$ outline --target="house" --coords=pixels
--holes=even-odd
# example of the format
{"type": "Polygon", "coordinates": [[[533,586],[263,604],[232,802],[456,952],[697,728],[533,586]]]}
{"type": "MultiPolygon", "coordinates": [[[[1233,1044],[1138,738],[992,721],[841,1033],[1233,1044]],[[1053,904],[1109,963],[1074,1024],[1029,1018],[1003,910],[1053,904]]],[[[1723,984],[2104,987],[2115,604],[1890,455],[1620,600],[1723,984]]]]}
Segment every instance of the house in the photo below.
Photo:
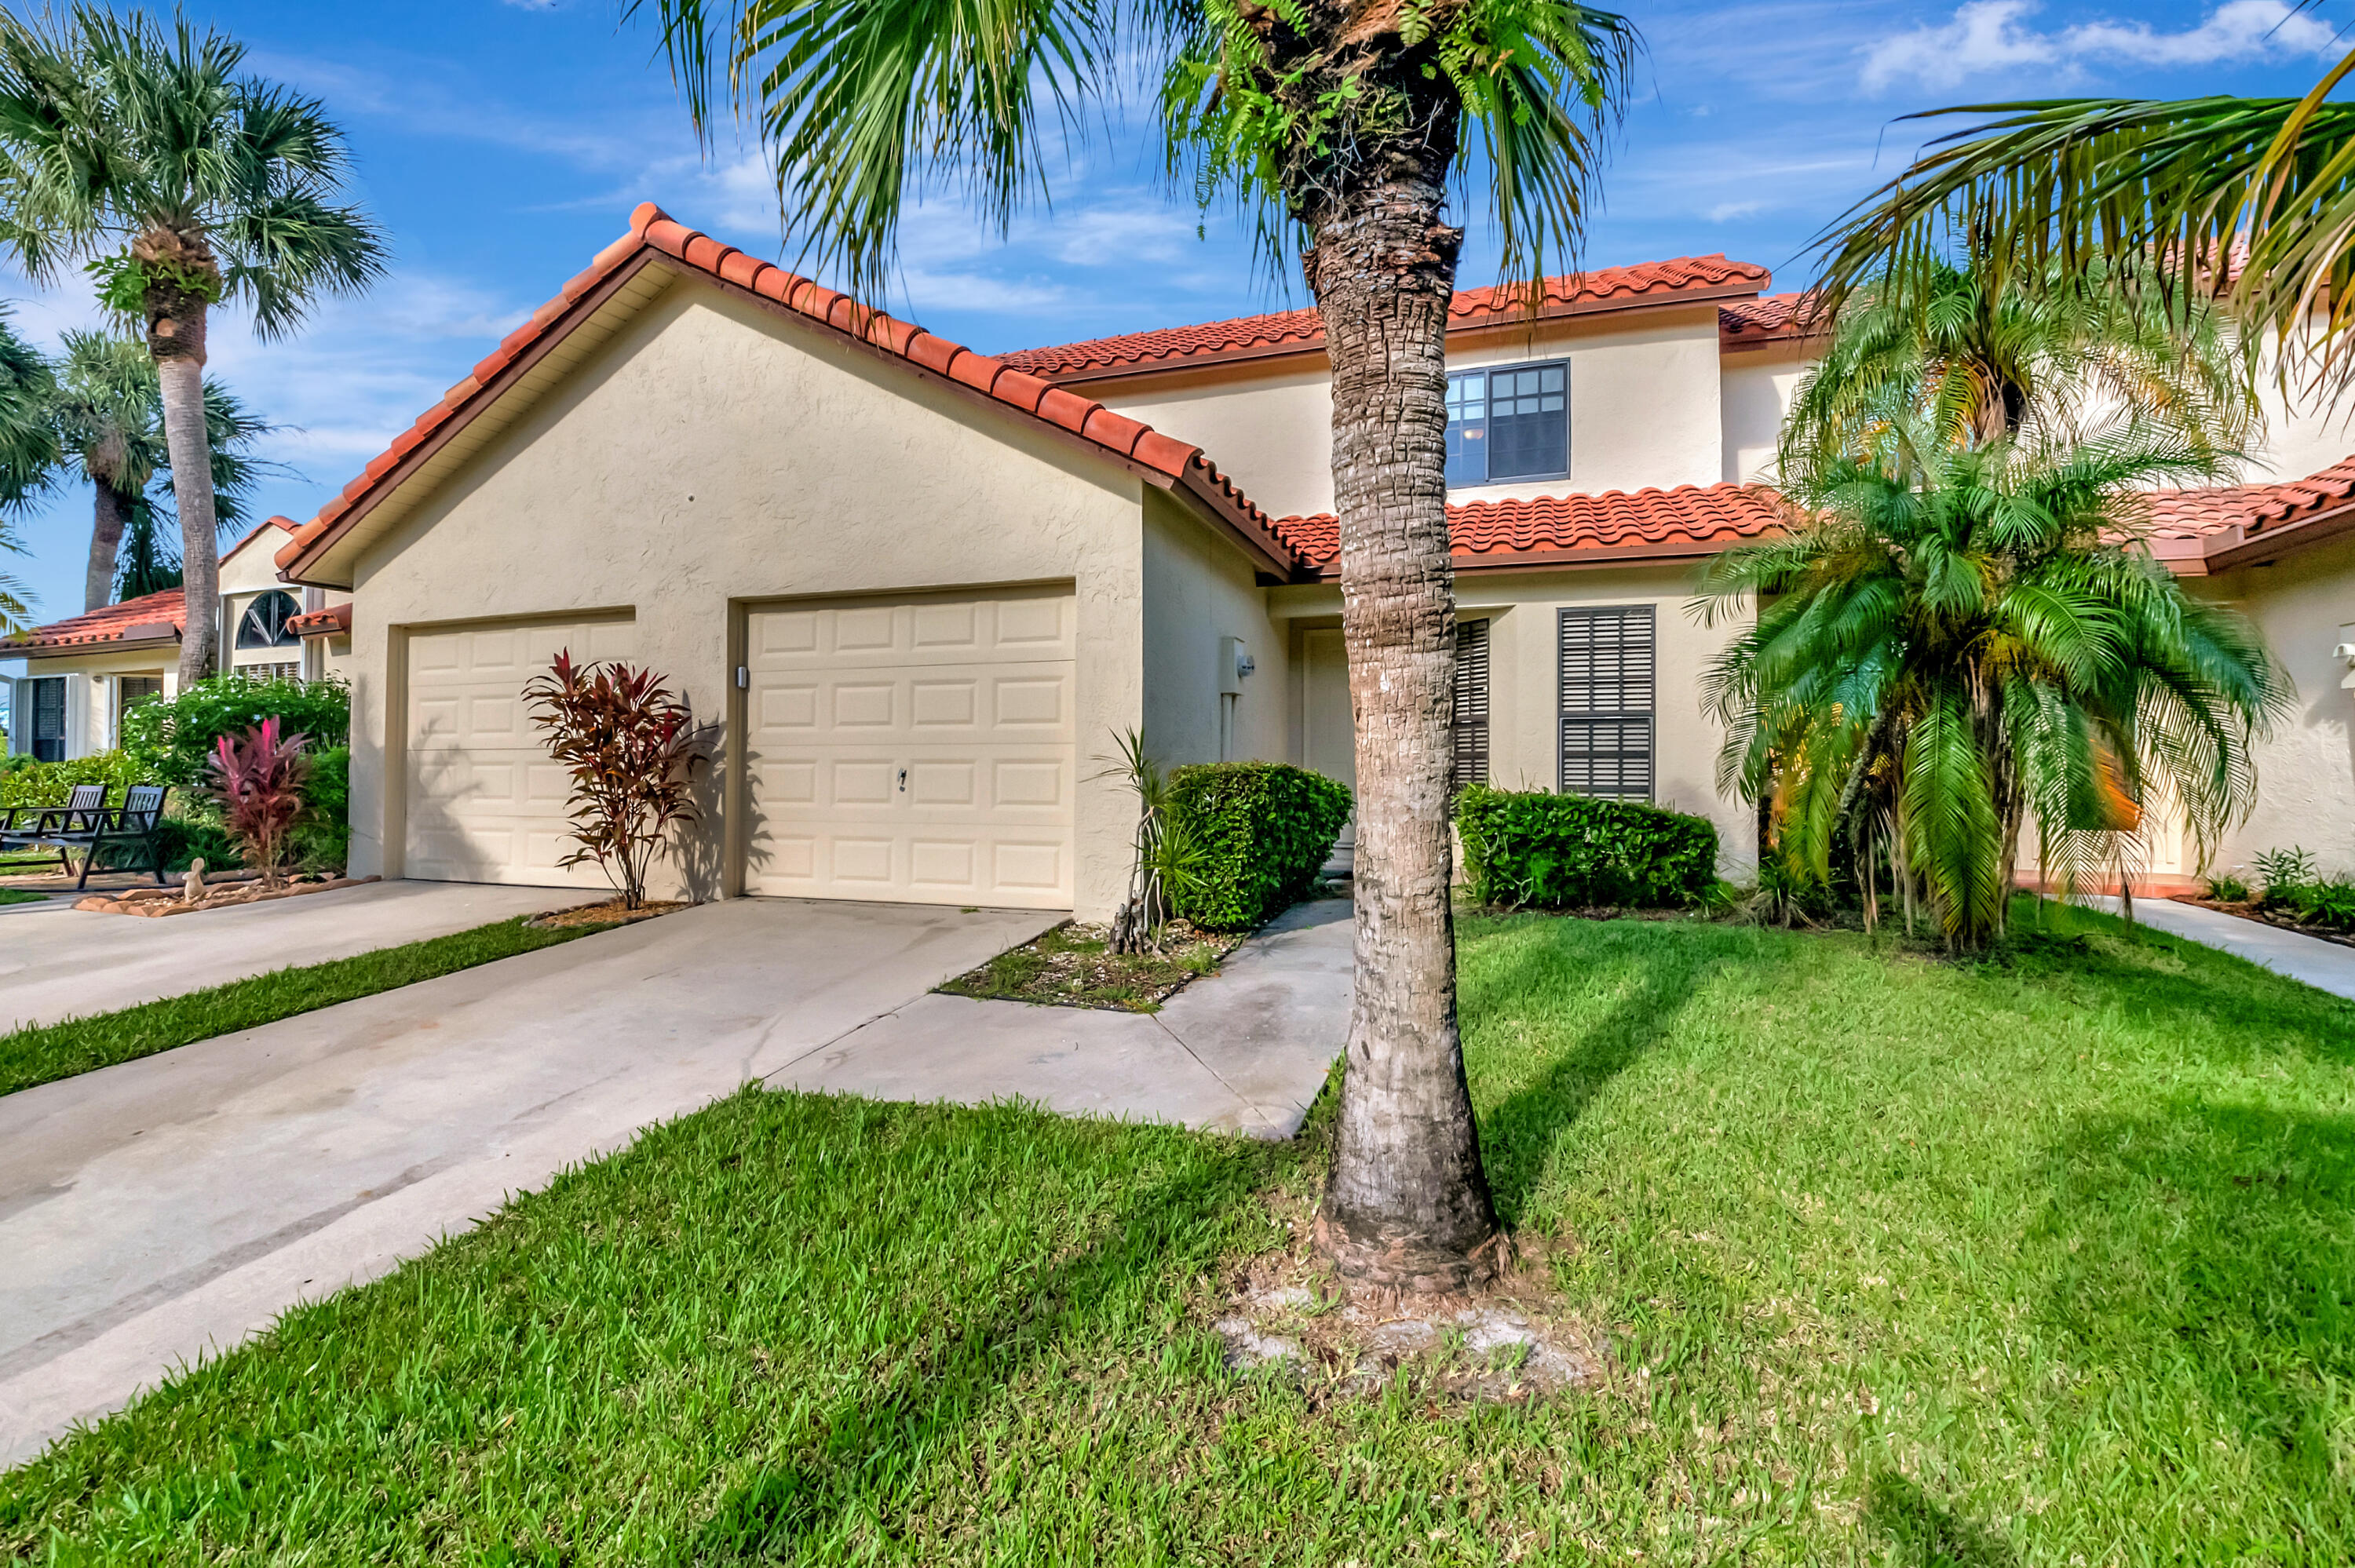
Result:
{"type": "MultiPolygon", "coordinates": [[[[346,664],[354,686],[353,872],[394,876],[601,885],[593,866],[563,870],[566,780],[534,735],[520,691],[559,652],[651,664],[692,705],[709,738],[699,818],[665,874],[695,896],[766,894],[1111,911],[1125,890],[1135,807],[1105,761],[1132,728],[1164,764],[1231,757],[1291,759],[1348,779],[1353,768],[1327,452],[1329,409],[1318,318],[1304,310],[986,357],[678,225],[652,206],[276,552],[283,580],[348,598],[346,664]]],[[[1455,752],[1460,778],[1646,799],[1714,819],[1732,868],[1755,853],[1751,809],[1715,786],[1719,736],[1701,710],[1700,674],[1736,630],[1688,613],[1697,565],[1776,525],[1774,498],[1750,486],[1771,459],[1784,406],[1813,352],[1793,295],[1769,295],[1766,270],[1718,255],[1552,279],[1534,309],[1480,289],[1459,293],[1450,318],[1450,498],[1463,643],[1455,752]]],[[[2344,713],[2314,720],[2317,787],[2352,800],[2344,713]]],[[[2226,571],[2218,590],[2264,596],[2226,571]]]]}
{"type": "MultiPolygon", "coordinates": [[[[24,659],[25,673],[11,682],[9,750],[45,760],[76,759],[118,745],[123,714],[140,702],[174,695],[186,614],[183,590],[174,588],[108,606],[0,640],[0,659],[24,659]]],[[[284,675],[315,679],[340,667],[347,648],[346,596],[289,588],[278,578],[272,556],[297,526],[290,519],[273,516],[253,529],[221,556],[217,624],[221,640],[218,664],[259,679],[284,675]]]]}

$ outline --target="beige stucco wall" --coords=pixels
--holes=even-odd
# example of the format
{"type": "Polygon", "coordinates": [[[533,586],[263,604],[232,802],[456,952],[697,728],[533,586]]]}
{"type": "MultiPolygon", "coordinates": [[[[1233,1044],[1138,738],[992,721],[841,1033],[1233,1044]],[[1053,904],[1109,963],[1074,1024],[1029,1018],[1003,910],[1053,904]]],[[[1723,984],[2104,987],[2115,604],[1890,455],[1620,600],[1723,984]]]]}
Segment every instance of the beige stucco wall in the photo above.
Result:
{"type": "MultiPolygon", "coordinates": [[[[1709,304],[1562,319],[1450,339],[1450,370],[1563,357],[1571,362],[1571,478],[1465,488],[1450,494],[1457,502],[1718,482],[1723,468],[1717,308],[1709,304]]],[[[1329,377],[1320,357],[1307,369],[1296,358],[1260,361],[1129,379],[1080,384],[1077,390],[1202,448],[1260,505],[1277,516],[1332,510],[1329,377]]]]}
{"type": "MultiPolygon", "coordinates": [[[[1712,819],[1720,832],[1721,874],[1743,875],[1755,861],[1754,816],[1746,803],[1716,789],[1714,770],[1723,732],[1701,711],[1700,684],[1706,667],[1747,622],[1744,616],[1707,627],[1686,611],[1693,593],[1691,567],[1683,564],[1557,572],[1466,575],[1456,581],[1458,617],[1490,620],[1491,782],[1500,788],[1552,790],[1558,783],[1559,702],[1557,609],[1649,604],[1655,609],[1657,646],[1656,740],[1657,804],[1712,819]]],[[[1337,587],[1274,588],[1269,595],[1275,615],[1299,628],[1337,625],[1341,605],[1337,587]]],[[[1305,692],[1305,683],[1292,681],[1286,689],[1305,692]]],[[[1299,745],[1296,719],[1291,744],[1299,745]]]]}
{"type": "MultiPolygon", "coordinates": [[[[682,280],[644,311],[357,563],[354,647],[353,870],[400,873],[399,748],[403,629],[479,620],[625,609],[634,617],[639,657],[667,675],[706,719],[736,722],[733,630],[746,603],[806,596],[1069,581],[1077,588],[1079,761],[1077,906],[1082,917],[1104,917],[1124,888],[1134,808],[1087,760],[1099,741],[1143,723],[1139,603],[1143,578],[1142,482],[1110,461],[797,324],[779,321],[695,281],[682,280]]],[[[706,820],[690,839],[691,881],[666,865],[671,889],[718,896],[736,890],[728,821],[736,758],[721,737],[706,820]]]]}
{"type": "Polygon", "coordinates": [[[1772,481],[1783,420],[1794,393],[1813,358],[1795,344],[1773,345],[1723,354],[1721,361],[1722,448],[1721,478],[1725,482],[1746,483],[1772,481]]]}
{"type": "MultiPolygon", "coordinates": [[[[1222,638],[1241,638],[1256,668],[1238,683],[1228,759],[1285,760],[1289,662],[1286,640],[1268,616],[1267,596],[1242,555],[1164,492],[1146,491],[1143,564],[1144,734],[1149,756],[1166,767],[1220,759],[1222,715],[1217,674],[1222,638]]],[[[1110,747],[1114,736],[1083,736],[1082,760],[1110,747]]]]}
{"type": "Polygon", "coordinates": [[[2257,753],[2258,806],[2248,821],[2227,836],[2216,863],[2243,869],[2258,852],[2297,845],[2314,852],[2325,871],[2355,875],[2355,689],[2348,689],[2349,662],[2331,651],[2355,635],[2355,538],[2346,538],[2286,558],[2278,564],[2186,581],[2193,593],[2232,604],[2253,619],[2297,688],[2292,715],[2257,753]]]}

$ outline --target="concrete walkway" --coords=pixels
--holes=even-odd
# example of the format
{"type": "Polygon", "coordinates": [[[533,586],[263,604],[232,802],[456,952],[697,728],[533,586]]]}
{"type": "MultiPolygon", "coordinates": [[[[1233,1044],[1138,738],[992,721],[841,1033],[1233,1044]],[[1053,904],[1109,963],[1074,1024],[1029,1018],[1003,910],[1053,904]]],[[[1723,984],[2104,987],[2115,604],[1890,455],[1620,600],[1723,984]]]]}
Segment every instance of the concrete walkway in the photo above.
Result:
{"type": "Polygon", "coordinates": [[[313,964],[456,932],[509,917],[591,900],[595,895],[579,890],[421,882],[390,882],[240,907],[155,919],[75,911],[69,902],[6,906],[14,917],[0,935],[0,1031],[74,1016],[85,1017],[283,968],[313,964]]]}
{"type": "Polygon", "coordinates": [[[758,899],[717,903],[0,1098],[0,1467],[26,1460],[73,1424],[111,1411],[170,1372],[261,1330],[291,1306],[379,1276],[568,1167],[623,1147],[642,1127],[694,1110],[749,1081],[922,1101],[1023,1097],[1068,1112],[1123,1115],[1276,1136],[1296,1130],[1345,1038],[1350,990],[1349,906],[1344,900],[1297,907],[1154,1015],[1091,1012],[938,996],[930,988],[1046,929],[1055,914],[758,899]]]}
{"type": "Polygon", "coordinates": [[[788,1066],[771,1085],[897,1099],[977,1102],[1018,1097],[1065,1113],[1182,1122],[1199,1128],[1279,1139],[1295,1135],[1345,1044],[1353,984],[1351,904],[1338,899],[1297,905],[1230,955],[1218,975],[1193,982],[1153,1014],[1048,1007],[927,993],[788,1066]]]}
{"type": "MultiPolygon", "coordinates": [[[[2135,919],[2150,927],[2228,952],[2332,994],[2355,1001],[2355,948],[2294,931],[2196,906],[2138,896],[2135,902],[2135,919]]],[[[2093,901],[2112,914],[2120,913],[2120,902],[2113,896],[2093,901]]]]}
{"type": "Polygon", "coordinates": [[[287,1308],[380,1275],[572,1165],[624,1146],[641,1127],[688,1112],[795,1061],[1050,925],[1054,914],[745,899],[708,906],[0,1097],[0,1467],[23,1461],[72,1424],[113,1410],[171,1370],[263,1329],[287,1308]]]}

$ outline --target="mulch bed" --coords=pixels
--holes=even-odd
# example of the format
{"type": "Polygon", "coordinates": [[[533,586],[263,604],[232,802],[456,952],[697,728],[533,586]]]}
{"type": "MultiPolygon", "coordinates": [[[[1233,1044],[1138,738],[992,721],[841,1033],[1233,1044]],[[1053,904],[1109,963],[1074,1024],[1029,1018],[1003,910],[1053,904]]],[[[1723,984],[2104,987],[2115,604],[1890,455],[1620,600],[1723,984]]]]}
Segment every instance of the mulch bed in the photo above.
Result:
{"type": "Polygon", "coordinates": [[[307,880],[299,877],[276,885],[250,873],[234,874],[237,880],[208,881],[203,896],[191,902],[183,888],[145,886],[118,893],[93,895],[78,900],[73,906],[76,910],[154,917],[161,917],[277,900],[360,885],[381,880],[374,875],[362,878],[336,877],[307,880]]]}
{"type": "Polygon", "coordinates": [[[1068,921],[937,988],[942,992],[986,1000],[1006,1000],[1106,1011],[1152,1012],[1194,979],[1216,971],[1219,962],[1249,934],[1209,932],[1178,918],[1162,927],[1159,954],[1115,955],[1109,950],[1108,927],[1068,921]]]}
{"type": "Polygon", "coordinates": [[[546,929],[589,926],[613,926],[631,924],[652,918],[690,906],[686,901],[647,902],[635,910],[627,910],[618,897],[544,913],[531,916],[525,924],[530,928],[546,929]]]}
{"type": "Polygon", "coordinates": [[[2301,924],[2264,911],[2254,901],[2233,903],[2190,895],[2176,895],[2170,900],[2209,909],[2350,948],[2355,948],[2355,935],[2335,929],[2301,924]]]}

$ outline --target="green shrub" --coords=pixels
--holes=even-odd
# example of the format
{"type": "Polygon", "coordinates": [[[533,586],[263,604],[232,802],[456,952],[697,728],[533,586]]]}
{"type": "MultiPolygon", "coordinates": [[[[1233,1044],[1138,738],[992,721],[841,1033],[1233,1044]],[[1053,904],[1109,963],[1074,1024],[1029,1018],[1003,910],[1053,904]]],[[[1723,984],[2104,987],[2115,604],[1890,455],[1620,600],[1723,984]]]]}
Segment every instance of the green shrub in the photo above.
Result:
{"type": "Polygon", "coordinates": [[[276,716],[285,731],[304,735],[312,752],[347,745],[349,736],[349,692],[340,679],[255,681],[222,674],[199,683],[169,700],[143,703],[123,715],[123,748],[142,765],[147,777],[186,791],[204,788],[206,764],[217,737],[242,733],[266,717],[276,716]]]}
{"type": "Polygon", "coordinates": [[[306,813],[293,827],[290,842],[298,867],[306,871],[342,869],[346,863],[349,836],[347,813],[349,747],[335,746],[313,756],[313,771],[303,788],[306,813]]]}
{"type": "MultiPolygon", "coordinates": [[[[193,857],[203,857],[208,871],[234,870],[243,863],[236,842],[215,819],[199,814],[166,815],[161,828],[164,867],[167,873],[186,872],[193,857]]],[[[99,869],[147,869],[153,854],[149,845],[126,843],[103,847],[99,853],[99,869]]]]}
{"type": "Polygon", "coordinates": [[[1180,766],[1168,778],[1169,807],[1200,857],[1199,867],[1175,894],[1176,912],[1197,926],[1214,930],[1252,929],[1304,895],[1328,857],[1351,809],[1351,792],[1337,781],[1289,765],[1241,762],[1180,766]]]}
{"type": "Polygon", "coordinates": [[[1673,907],[1707,896],[1716,881],[1717,832],[1707,820],[1638,803],[1537,792],[1509,792],[1475,785],[1460,795],[1454,818],[1463,844],[1467,882],[1476,899],[1490,906],[1673,907]]]}
{"type": "Polygon", "coordinates": [[[0,771],[0,808],[62,806],[76,785],[99,782],[107,786],[106,804],[121,806],[124,790],[130,784],[151,781],[151,776],[123,751],[111,751],[81,758],[55,762],[39,762],[27,758],[11,759],[18,764],[0,771]]]}
{"type": "Polygon", "coordinates": [[[2249,884],[2243,879],[2228,874],[2208,876],[2205,883],[2206,896],[2215,901],[2228,903],[2243,903],[2249,900],[2251,894],[2249,884]]]}

